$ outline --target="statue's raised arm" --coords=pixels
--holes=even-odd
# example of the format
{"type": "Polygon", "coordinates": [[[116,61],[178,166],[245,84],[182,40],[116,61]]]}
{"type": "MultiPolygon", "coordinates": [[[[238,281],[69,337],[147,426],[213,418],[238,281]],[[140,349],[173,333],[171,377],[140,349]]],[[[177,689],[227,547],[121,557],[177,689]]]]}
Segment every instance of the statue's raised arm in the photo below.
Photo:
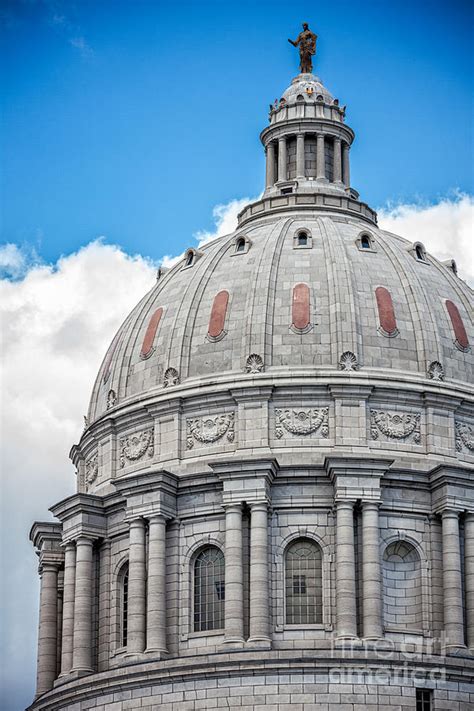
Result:
{"type": "Polygon", "coordinates": [[[310,31],[307,23],[303,23],[303,31],[300,33],[295,41],[288,39],[291,44],[296,47],[299,47],[300,59],[300,73],[312,73],[312,57],[316,51],[316,45],[317,35],[310,31]]]}

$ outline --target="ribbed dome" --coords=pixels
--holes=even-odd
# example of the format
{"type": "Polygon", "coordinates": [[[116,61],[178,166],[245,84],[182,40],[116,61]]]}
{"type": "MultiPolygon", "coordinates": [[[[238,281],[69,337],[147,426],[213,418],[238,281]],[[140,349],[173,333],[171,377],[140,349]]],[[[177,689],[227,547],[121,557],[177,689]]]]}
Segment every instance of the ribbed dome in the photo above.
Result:
{"type": "Polygon", "coordinates": [[[321,81],[320,78],[313,74],[300,74],[292,80],[291,84],[285,91],[281,97],[287,102],[290,103],[303,100],[307,101],[322,100],[327,103],[332,103],[334,98],[321,81]]]}
{"type": "Polygon", "coordinates": [[[127,318],[109,349],[94,387],[89,413],[91,423],[109,410],[162,392],[174,396],[185,387],[233,380],[238,387],[271,373],[273,378],[286,377],[320,378],[344,376],[351,363],[340,362],[343,354],[354,354],[352,378],[368,383],[377,377],[422,380],[438,376],[439,363],[446,381],[473,382],[472,354],[461,329],[465,328],[472,344],[472,328],[470,318],[470,289],[449,268],[402,238],[371,226],[361,219],[314,211],[255,219],[245,230],[217,239],[191,255],[193,264],[179,263],[166,273],[127,318]]]}

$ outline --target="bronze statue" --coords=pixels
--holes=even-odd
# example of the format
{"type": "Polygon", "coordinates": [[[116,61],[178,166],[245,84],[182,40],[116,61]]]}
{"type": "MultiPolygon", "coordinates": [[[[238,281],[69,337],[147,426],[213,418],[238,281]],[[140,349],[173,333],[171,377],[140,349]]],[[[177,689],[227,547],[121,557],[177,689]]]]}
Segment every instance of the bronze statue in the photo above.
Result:
{"type": "Polygon", "coordinates": [[[303,31],[300,33],[295,41],[288,39],[291,44],[296,47],[299,47],[300,57],[300,73],[312,73],[312,57],[316,51],[316,45],[317,35],[310,31],[307,23],[303,23],[303,31]]]}

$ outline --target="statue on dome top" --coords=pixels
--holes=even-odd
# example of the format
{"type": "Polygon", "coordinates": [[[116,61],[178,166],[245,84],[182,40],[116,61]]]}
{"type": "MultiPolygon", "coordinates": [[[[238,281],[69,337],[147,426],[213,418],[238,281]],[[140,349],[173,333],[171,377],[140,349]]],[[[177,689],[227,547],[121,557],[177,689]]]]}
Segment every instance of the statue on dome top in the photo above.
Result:
{"type": "Polygon", "coordinates": [[[288,39],[288,42],[294,46],[299,47],[300,59],[300,73],[312,73],[312,57],[316,51],[316,45],[317,35],[311,32],[307,23],[303,23],[303,31],[300,33],[295,41],[288,39]]]}

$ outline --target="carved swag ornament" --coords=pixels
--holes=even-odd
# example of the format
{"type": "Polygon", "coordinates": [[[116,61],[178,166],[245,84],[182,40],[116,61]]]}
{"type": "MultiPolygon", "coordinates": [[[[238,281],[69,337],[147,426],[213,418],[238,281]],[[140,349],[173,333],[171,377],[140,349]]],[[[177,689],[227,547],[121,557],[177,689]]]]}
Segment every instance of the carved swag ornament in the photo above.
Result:
{"type": "Polygon", "coordinates": [[[86,491],[88,491],[91,486],[97,478],[98,474],[98,454],[96,453],[86,461],[85,466],[85,479],[86,491]]]}
{"type": "Polygon", "coordinates": [[[186,442],[187,444],[187,449],[193,449],[195,441],[207,445],[211,444],[226,436],[227,441],[233,442],[235,437],[234,424],[234,412],[211,417],[207,417],[195,418],[186,420],[187,434],[186,442]]]}
{"type": "Polygon", "coordinates": [[[308,436],[320,430],[322,436],[327,438],[329,434],[328,417],[329,407],[319,409],[313,408],[297,410],[289,408],[287,409],[275,409],[275,415],[276,419],[275,426],[275,434],[278,439],[282,438],[285,431],[295,436],[308,436]]]}
{"type": "Polygon", "coordinates": [[[455,435],[456,449],[458,452],[462,452],[464,447],[470,452],[474,452],[474,426],[459,421],[455,421],[455,435]]]}
{"type": "Polygon", "coordinates": [[[120,465],[122,468],[126,466],[127,462],[133,462],[139,460],[146,454],[150,457],[154,456],[153,427],[119,439],[119,443],[120,451],[120,465]]]}
{"type": "Polygon", "coordinates": [[[370,410],[371,426],[371,438],[377,441],[380,432],[390,439],[403,440],[413,435],[413,441],[417,444],[421,442],[420,427],[421,413],[406,413],[390,412],[375,410],[370,410]]]}

